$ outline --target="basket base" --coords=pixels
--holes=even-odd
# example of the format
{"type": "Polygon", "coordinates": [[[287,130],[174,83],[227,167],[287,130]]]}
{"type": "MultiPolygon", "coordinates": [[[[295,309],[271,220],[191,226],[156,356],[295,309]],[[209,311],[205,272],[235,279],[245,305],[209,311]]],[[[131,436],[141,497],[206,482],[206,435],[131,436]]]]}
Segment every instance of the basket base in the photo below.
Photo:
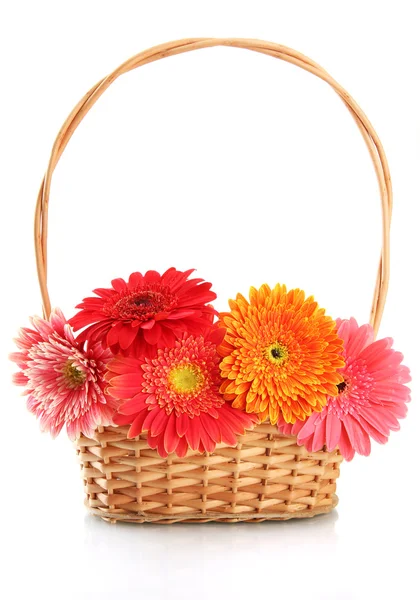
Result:
{"type": "Polygon", "coordinates": [[[177,516],[166,517],[165,515],[147,514],[136,514],[130,515],[125,512],[108,512],[103,509],[91,508],[86,500],[85,505],[91,514],[99,517],[105,521],[114,524],[117,522],[126,522],[140,524],[146,523],[161,524],[190,523],[205,523],[212,522],[235,523],[243,522],[254,523],[259,523],[265,521],[284,521],[299,518],[310,518],[322,514],[326,514],[332,511],[338,505],[338,499],[337,495],[333,494],[328,505],[323,505],[310,509],[293,512],[261,513],[247,513],[232,515],[208,512],[206,515],[189,515],[185,514],[177,516]]]}

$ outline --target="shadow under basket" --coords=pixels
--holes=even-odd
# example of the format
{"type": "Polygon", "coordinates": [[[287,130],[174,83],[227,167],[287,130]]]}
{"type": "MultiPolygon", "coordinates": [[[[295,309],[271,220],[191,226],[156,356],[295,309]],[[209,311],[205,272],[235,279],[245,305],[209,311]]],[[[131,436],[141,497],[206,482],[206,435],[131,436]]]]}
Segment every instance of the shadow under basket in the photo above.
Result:
{"type": "Polygon", "coordinates": [[[127,439],[128,427],[99,427],[93,439],[82,436],[76,442],[86,493],[85,503],[91,512],[110,522],[123,521],[141,523],[207,522],[212,521],[230,522],[276,520],[285,520],[298,517],[311,517],[321,513],[328,513],[337,505],[336,482],[342,457],[338,450],[310,453],[296,443],[296,438],[280,434],[275,426],[263,423],[239,438],[237,447],[218,445],[213,453],[188,452],[183,459],[173,454],[164,459],[148,446],[145,434],[133,439],[127,439]]]}

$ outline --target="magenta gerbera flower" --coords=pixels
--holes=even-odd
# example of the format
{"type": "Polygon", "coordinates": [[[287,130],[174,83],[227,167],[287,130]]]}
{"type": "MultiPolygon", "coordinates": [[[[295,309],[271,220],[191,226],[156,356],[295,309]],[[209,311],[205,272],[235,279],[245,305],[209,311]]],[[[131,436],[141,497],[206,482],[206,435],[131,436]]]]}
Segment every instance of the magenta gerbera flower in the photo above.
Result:
{"type": "Polygon", "coordinates": [[[117,357],[109,363],[107,378],[110,384],[109,393],[122,403],[114,421],[120,425],[131,425],[127,437],[135,437],[143,431],[148,431],[147,443],[163,457],[173,452],[182,458],[189,449],[212,452],[217,444],[222,442],[232,446],[237,444],[236,436],[243,433],[255,423],[257,417],[232,408],[223,398],[219,391],[221,382],[219,365],[220,359],[215,348],[223,332],[218,330],[205,336],[194,337],[186,334],[170,348],[156,349],[151,358],[117,357]]]}
{"type": "Polygon", "coordinates": [[[24,394],[28,396],[27,403],[28,409],[40,419],[41,429],[49,432],[55,438],[65,425],[70,439],[75,439],[82,433],[90,438],[98,425],[110,425],[118,404],[116,400],[105,393],[106,383],[104,379],[106,364],[112,355],[108,349],[104,349],[99,343],[85,349],[75,341],[71,328],[61,311],[57,309],[52,312],[49,320],[33,317],[32,322],[34,329],[23,328],[15,341],[20,351],[10,355],[11,360],[19,366],[20,370],[14,377],[15,384],[27,387],[24,394]]]}
{"type": "Polygon", "coordinates": [[[188,279],[193,270],[182,272],[170,267],[162,276],[155,271],[148,271],[143,275],[137,272],[130,275],[128,282],[118,278],[112,281],[112,288],[93,290],[98,297],[89,297],[76,307],[82,310],[68,321],[76,331],[84,327],[89,326],[76,338],[81,341],[101,342],[111,348],[114,354],[123,353],[137,356],[145,353],[145,345],[171,346],[186,331],[194,335],[199,335],[206,331],[211,323],[209,315],[214,316],[215,310],[206,304],[215,299],[216,295],[211,289],[211,284],[199,279],[188,279]]]}
{"type": "Polygon", "coordinates": [[[329,452],[338,447],[346,460],[351,460],[356,453],[367,456],[371,450],[370,437],[381,444],[387,442],[390,432],[399,429],[399,419],[405,417],[407,410],[406,404],[410,399],[410,390],[405,384],[411,380],[409,369],[401,364],[404,355],[392,349],[392,338],[387,338],[375,341],[373,329],[370,325],[363,325],[359,327],[355,319],[337,320],[338,336],[344,340],[344,349],[345,367],[340,370],[345,380],[338,385],[339,396],[329,398],[327,404],[321,413],[314,413],[305,421],[297,421],[292,425],[281,419],[278,423],[279,431],[287,435],[296,435],[298,443],[305,446],[308,451],[315,452],[326,446],[329,452]]]}

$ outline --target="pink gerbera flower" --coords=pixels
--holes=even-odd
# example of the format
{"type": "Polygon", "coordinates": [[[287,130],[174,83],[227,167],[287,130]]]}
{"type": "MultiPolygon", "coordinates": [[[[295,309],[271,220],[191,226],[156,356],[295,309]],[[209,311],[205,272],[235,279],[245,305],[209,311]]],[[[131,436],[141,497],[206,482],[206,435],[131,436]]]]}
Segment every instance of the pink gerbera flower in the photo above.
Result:
{"type": "Polygon", "coordinates": [[[203,336],[194,337],[186,334],[170,348],[156,349],[150,358],[117,357],[109,363],[107,378],[110,384],[109,393],[123,402],[114,420],[119,425],[131,425],[128,437],[135,437],[143,431],[148,431],[148,444],[164,457],[173,452],[182,458],[189,449],[212,452],[217,444],[222,442],[232,446],[237,444],[236,434],[241,434],[255,422],[255,417],[232,408],[223,398],[219,391],[221,380],[216,346],[224,332],[217,330],[203,336]]]}
{"type": "Polygon", "coordinates": [[[50,432],[52,436],[56,437],[65,424],[69,438],[74,439],[82,433],[90,438],[98,425],[110,425],[118,404],[115,399],[105,394],[106,383],[104,377],[107,362],[112,356],[110,351],[97,344],[90,346],[85,350],[75,341],[71,328],[61,311],[57,309],[52,312],[49,320],[33,317],[32,322],[34,329],[23,328],[15,341],[20,351],[10,355],[11,360],[15,362],[21,370],[13,376],[15,383],[26,387],[27,403],[28,409],[40,419],[42,429],[50,432]]]}
{"type": "Polygon", "coordinates": [[[338,334],[344,342],[345,367],[341,370],[344,380],[338,386],[339,393],[337,397],[330,397],[327,404],[321,413],[314,413],[305,421],[297,421],[292,426],[281,419],[278,423],[279,430],[286,435],[296,435],[298,443],[305,446],[308,451],[315,452],[326,446],[329,452],[338,447],[346,460],[351,460],[356,453],[367,456],[371,450],[370,437],[380,443],[385,443],[391,431],[400,429],[398,419],[405,417],[407,410],[406,404],[410,399],[410,390],[405,384],[411,380],[408,367],[402,365],[403,355],[391,348],[393,342],[391,338],[374,341],[373,328],[369,325],[363,325],[359,327],[355,319],[337,320],[338,334]]]}
{"type": "Polygon", "coordinates": [[[214,309],[206,304],[216,298],[216,294],[210,290],[211,284],[199,279],[187,280],[193,270],[182,272],[170,267],[162,276],[155,271],[149,271],[143,275],[137,272],[130,275],[128,282],[118,278],[112,281],[112,288],[93,290],[98,297],[89,297],[76,307],[82,310],[68,321],[75,330],[88,326],[77,338],[81,341],[88,339],[92,342],[100,341],[109,347],[114,354],[122,353],[137,356],[145,352],[145,345],[171,346],[177,338],[181,337],[185,330],[196,336],[204,333],[209,326],[209,315],[215,315],[214,309]]]}

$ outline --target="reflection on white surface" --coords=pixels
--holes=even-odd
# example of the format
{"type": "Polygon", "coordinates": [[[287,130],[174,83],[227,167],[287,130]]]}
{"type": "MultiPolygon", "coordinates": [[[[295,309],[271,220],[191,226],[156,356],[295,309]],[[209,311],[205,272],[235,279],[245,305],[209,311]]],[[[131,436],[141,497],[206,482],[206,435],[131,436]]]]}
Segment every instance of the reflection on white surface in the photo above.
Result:
{"type": "Polygon", "coordinates": [[[314,518],[272,522],[227,524],[221,523],[162,525],[155,524],[137,525],[126,523],[110,524],[97,517],[87,514],[84,521],[84,529],[85,533],[84,546],[87,552],[104,548],[108,550],[110,545],[115,542],[122,545],[125,552],[129,555],[142,549],[146,535],[148,541],[147,551],[150,557],[156,553],[160,559],[168,558],[183,561],[193,560],[200,553],[210,553],[222,557],[231,552],[237,558],[238,554],[248,553],[250,544],[254,553],[261,549],[279,552],[285,548],[301,547],[303,539],[306,546],[320,543],[330,546],[338,540],[334,525],[338,519],[338,514],[336,510],[329,514],[318,516],[314,518]]]}
{"type": "MultiPolygon", "coordinates": [[[[136,525],[121,523],[112,525],[92,516],[86,516],[84,523],[84,557],[95,556],[95,561],[100,560],[105,574],[115,569],[116,554],[121,576],[117,578],[119,589],[147,591],[157,598],[204,598],[245,596],[257,597],[264,591],[271,596],[275,596],[290,583],[287,574],[293,573],[296,580],[296,565],[303,576],[315,577],[314,566],[325,561],[333,552],[338,539],[335,527],[339,515],[334,511],[328,515],[321,515],[311,519],[299,519],[282,522],[224,524],[220,523],[161,525],[154,524],[136,525]],[[276,590],[278,578],[287,580],[276,590]]],[[[100,594],[110,592],[104,579],[100,594]]],[[[315,589],[312,598],[318,597],[315,589]]]]}
{"type": "Polygon", "coordinates": [[[58,504],[51,498],[24,522],[16,521],[14,538],[9,536],[7,544],[7,559],[9,566],[2,581],[2,589],[9,590],[4,598],[15,600],[30,597],[43,600],[108,600],[122,598],[156,600],[262,600],[268,599],[307,600],[372,600],[398,597],[405,600],[418,599],[420,595],[415,576],[418,558],[407,543],[409,533],[418,523],[412,524],[408,512],[390,518],[386,508],[382,509],[377,497],[370,498],[373,503],[345,502],[329,515],[279,522],[224,524],[177,524],[173,525],[109,523],[85,513],[78,494],[71,494],[58,504]]]}

